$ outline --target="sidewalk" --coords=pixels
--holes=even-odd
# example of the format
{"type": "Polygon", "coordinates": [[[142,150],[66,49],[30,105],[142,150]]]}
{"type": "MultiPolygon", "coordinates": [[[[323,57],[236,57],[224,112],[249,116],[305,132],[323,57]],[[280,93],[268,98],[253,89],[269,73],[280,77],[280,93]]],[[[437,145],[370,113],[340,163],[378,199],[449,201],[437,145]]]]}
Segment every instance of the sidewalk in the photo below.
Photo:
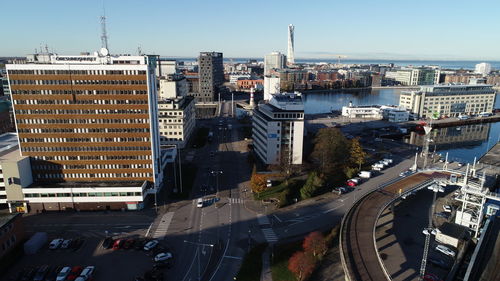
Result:
{"type": "Polygon", "coordinates": [[[270,260],[271,252],[271,248],[268,246],[262,255],[262,269],[260,281],[272,281],[271,267],[270,260]]]}

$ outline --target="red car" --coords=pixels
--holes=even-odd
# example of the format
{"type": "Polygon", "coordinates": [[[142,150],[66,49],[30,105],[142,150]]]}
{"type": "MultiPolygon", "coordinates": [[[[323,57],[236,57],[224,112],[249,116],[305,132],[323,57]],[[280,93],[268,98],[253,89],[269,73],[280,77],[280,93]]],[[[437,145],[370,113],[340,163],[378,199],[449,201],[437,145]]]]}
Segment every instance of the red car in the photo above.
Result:
{"type": "Polygon", "coordinates": [[[66,279],[67,280],[72,281],[76,279],[80,274],[83,271],[83,267],[81,266],[73,266],[69,274],[66,279]]]}
{"type": "Polygon", "coordinates": [[[423,279],[426,281],[442,281],[442,279],[437,276],[436,275],[431,273],[426,273],[428,274],[425,274],[423,279]]]}
{"type": "Polygon", "coordinates": [[[122,248],[123,244],[126,241],[122,239],[117,239],[114,243],[112,249],[115,250],[122,248]]]}
{"type": "Polygon", "coordinates": [[[355,187],[357,185],[354,181],[350,181],[350,180],[346,182],[346,186],[347,185],[351,187],[355,187]]]}

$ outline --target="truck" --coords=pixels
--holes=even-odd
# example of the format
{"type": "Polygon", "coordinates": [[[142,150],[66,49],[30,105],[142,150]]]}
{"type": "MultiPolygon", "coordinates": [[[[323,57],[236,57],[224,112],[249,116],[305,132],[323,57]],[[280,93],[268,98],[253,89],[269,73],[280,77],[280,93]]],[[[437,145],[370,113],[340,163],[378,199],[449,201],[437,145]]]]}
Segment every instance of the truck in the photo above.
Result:
{"type": "Polygon", "coordinates": [[[366,179],[371,178],[372,175],[370,171],[362,171],[357,175],[361,178],[365,178],[366,179]]]}
{"type": "Polygon", "coordinates": [[[47,242],[48,240],[48,236],[46,232],[36,232],[28,241],[24,243],[24,250],[25,254],[30,255],[37,253],[39,249],[43,247],[47,242]]]}

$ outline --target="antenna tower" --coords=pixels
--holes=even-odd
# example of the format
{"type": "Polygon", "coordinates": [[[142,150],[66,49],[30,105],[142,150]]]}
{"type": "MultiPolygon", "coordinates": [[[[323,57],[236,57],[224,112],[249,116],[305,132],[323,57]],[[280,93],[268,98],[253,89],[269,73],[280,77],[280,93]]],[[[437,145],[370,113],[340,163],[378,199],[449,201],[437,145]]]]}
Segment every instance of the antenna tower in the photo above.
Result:
{"type": "Polygon", "coordinates": [[[108,47],[108,40],[106,28],[106,17],[104,12],[103,16],[100,17],[101,25],[101,47],[106,49],[109,50],[108,47]]]}

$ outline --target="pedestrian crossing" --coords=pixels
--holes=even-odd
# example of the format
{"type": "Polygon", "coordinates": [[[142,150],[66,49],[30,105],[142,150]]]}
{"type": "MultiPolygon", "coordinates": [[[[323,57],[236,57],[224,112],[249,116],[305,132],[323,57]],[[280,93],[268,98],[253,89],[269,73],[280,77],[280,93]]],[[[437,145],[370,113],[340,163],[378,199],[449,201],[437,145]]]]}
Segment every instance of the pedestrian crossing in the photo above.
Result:
{"type": "Polygon", "coordinates": [[[259,215],[258,214],[257,219],[260,225],[270,225],[270,222],[268,217],[264,215],[259,215]]]}
{"type": "Polygon", "coordinates": [[[159,224],[158,225],[158,226],[153,234],[153,238],[158,238],[166,236],[167,232],[173,217],[174,213],[175,212],[168,212],[163,215],[159,224]]]}
{"type": "Polygon", "coordinates": [[[270,222],[269,218],[265,215],[258,215],[257,218],[259,225],[261,225],[261,229],[263,234],[265,238],[268,243],[273,243],[278,241],[278,238],[274,231],[270,226],[270,222]]]}
{"type": "Polygon", "coordinates": [[[240,198],[228,198],[230,204],[242,204],[244,203],[244,199],[240,198]]]}

